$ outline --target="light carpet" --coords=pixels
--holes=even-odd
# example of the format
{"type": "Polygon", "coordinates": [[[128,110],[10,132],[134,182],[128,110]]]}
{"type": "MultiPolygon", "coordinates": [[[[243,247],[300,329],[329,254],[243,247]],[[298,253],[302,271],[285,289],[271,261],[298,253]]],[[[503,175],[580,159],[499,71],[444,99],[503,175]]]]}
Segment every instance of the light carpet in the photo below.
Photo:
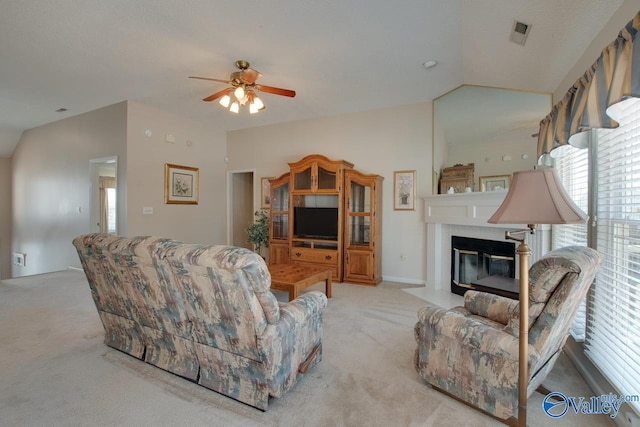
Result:
{"type": "MultiPolygon", "coordinates": [[[[413,354],[416,347],[413,334],[417,311],[424,301],[402,290],[407,285],[384,283],[377,287],[336,284],[324,316],[324,358],[284,397],[270,400],[269,411],[262,412],[128,356],[104,345],[102,328],[83,273],[75,271],[64,271],[0,281],[0,424],[4,426],[181,426],[499,426],[503,424],[433,390],[421,381],[413,366],[413,354]]],[[[550,419],[541,409],[542,395],[534,395],[529,402],[529,426],[614,426],[606,416],[568,414],[559,420],[550,419]]],[[[592,396],[591,392],[568,359],[563,355],[547,381],[547,386],[571,396],[592,396]]],[[[274,290],[279,300],[286,300],[286,294],[274,290]]],[[[322,283],[312,289],[323,290],[322,283]]]]}

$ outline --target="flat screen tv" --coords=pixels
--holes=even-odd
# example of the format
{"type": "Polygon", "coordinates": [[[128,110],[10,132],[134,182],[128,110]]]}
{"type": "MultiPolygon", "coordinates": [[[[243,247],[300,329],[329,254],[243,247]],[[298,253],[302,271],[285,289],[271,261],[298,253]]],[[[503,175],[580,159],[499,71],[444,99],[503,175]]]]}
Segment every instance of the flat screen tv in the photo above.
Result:
{"type": "Polygon", "coordinates": [[[294,236],[299,237],[313,238],[333,240],[337,240],[338,232],[338,208],[295,207],[294,208],[294,236]]]}

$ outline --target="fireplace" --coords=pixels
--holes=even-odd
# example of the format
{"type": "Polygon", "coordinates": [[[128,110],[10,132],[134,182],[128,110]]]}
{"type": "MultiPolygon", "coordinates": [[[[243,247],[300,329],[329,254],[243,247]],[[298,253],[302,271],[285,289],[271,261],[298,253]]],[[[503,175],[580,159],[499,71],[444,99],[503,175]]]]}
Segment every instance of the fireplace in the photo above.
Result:
{"type": "Polygon", "coordinates": [[[451,236],[451,291],[462,296],[467,290],[472,289],[473,282],[488,276],[499,276],[511,278],[515,278],[515,243],[511,242],[456,236],[451,236]]]}
{"type": "MultiPolygon", "coordinates": [[[[507,191],[493,191],[449,194],[428,196],[424,198],[424,215],[427,226],[426,245],[426,283],[436,289],[449,289],[451,282],[451,254],[452,250],[451,241],[453,236],[461,236],[472,238],[511,243],[505,240],[505,230],[526,228],[526,224],[489,224],[487,221],[503,202],[507,191]]],[[[551,248],[551,225],[539,225],[535,235],[528,235],[528,244],[532,251],[532,255],[529,261],[533,263],[551,248]]],[[[515,269],[515,278],[519,273],[519,268],[516,262],[515,269]]],[[[477,264],[482,265],[482,261],[477,264]]]]}

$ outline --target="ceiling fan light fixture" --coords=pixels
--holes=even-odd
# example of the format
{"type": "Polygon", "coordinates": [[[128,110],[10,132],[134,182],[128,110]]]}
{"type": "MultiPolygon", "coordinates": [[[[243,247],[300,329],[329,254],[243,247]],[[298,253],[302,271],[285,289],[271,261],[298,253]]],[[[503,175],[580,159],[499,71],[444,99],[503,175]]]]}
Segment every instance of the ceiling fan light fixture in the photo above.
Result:
{"type": "Polygon", "coordinates": [[[219,104],[226,108],[228,108],[229,107],[231,98],[230,99],[229,95],[225,95],[220,99],[219,104]]]}
{"type": "Polygon", "coordinates": [[[205,80],[228,84],[229,86],[204,98],[203,101],[208,102],[219,99],[219,103],[230,111],[235,114],[239,113],[240,108],[248,104],[249,110],[252,115],[264,109],[265,106],[261,99],[256,96],[256,91],[261,91],[277,95],[294,98],[296,94],[293,90],[257,84],[256,80],[261,77],[261,73],[250,68],[248,61],[236,61],[236,66],[240,71],[232,72],[228,80],[215,78],[191,76],[189,78],[205,80]]]}
{"type": "Polygon", "coordinates": [[[255,105],[258,111],[264,109],[265,107],[265,106],[259,97],[255,96],[254,95],[252,105],[255,105]]]}
{"type": "Polygon", "coordinates": [[[245,91],[243,87],[244,86],[239,86],[235,89],[234,93],[235,97],[239,100],[243,99],[245,96],[245,91]]]}

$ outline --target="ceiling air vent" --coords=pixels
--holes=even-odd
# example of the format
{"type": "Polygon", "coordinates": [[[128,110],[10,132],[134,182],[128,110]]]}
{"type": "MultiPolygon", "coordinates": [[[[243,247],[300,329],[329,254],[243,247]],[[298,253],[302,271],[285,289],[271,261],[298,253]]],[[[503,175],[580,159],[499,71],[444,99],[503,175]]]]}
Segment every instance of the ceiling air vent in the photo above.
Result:
{"type": "Polygon", "coordinates": [[[523,22],[518,21],[514,21],[512,31],[510,37],[510,41],[522,45],[524,45],[530,30],[531,26],[523,22]]]}

